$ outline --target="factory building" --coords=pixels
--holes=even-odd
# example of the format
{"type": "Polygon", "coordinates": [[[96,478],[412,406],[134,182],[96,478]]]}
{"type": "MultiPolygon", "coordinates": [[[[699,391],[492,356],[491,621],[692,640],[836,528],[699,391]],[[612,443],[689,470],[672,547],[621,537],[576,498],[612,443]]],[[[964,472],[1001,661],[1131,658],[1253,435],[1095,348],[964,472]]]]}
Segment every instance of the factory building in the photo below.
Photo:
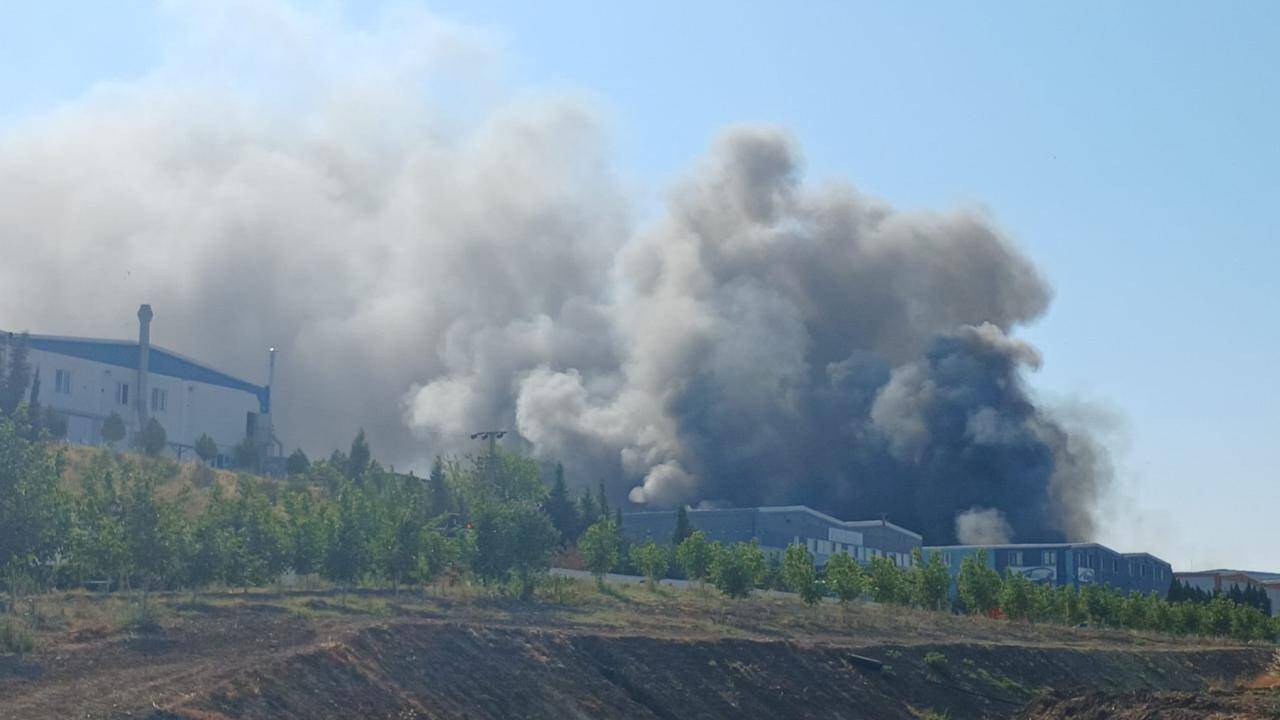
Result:
{"type": "Polygon", "coordinates": [[[987,564],[1003,575],[1007,570],[1024,575],[1034,581],[1063,586],[1106,585],[1125,592],[1136,591],[1146,594],[1154,591],[1163,597],[1167,594],[1173,575],[1170,564],[1148,553],[1120,553],[1097,543],[1061,543],[1057,544],[1023,544],[935,546],[924,548],[927,555],[939,554],[954,578],[958,573],[963,559],[985,550],[987,564]]]}
{"type": "Polygon", "coordinates": [[[1265,592],[1271,603],[1272,616],[1280,617],[1280,573],[1272,573],[1223,569],[1174,573],[1175,577],[1184,584],[1211,593],[1218,592],[1225,593],[1230,591],[1234,585],[1242,590],[1250,588],[1260,589],[1265,592]]]}
{"type": "MultiPolygon", "coordinates": [[[[687,515],[691,529],[703,531],[709,540],[727,544],[757,540],[768,558],[781,558],[788,545],[804,544],[815,557],[817,565],[823,566],[834,553],[846,552],[865,564],[875,557],[888,557],[901,567],[910,566],[912,550],[923,545],[920,535],[883,520],[843,521],[804,506],[688,510],[687,515]]],[[[658,543],[670,543],[676,526],[677,510],[623,513],[621,530],[624,537],[634,543],[652,540],[658,543]]]]}
{"type": "MultiPolygon", "coordinates": [[[[139,335],[137,340],[113,340],[43,335],[28,335],[28,362],[33,380],[40,378],[39,403],[67,418],[67,442],[91,445],[103,444],[102,425],[113,413],[123,420],[127,434],[120,446],[133,447],[136,435],[153,417],[165,428],[169,451],[177,456],[189,455],[197,438],[206,433],[216,442],[223,462],[233,456],[234,448],[248,437],[261,445],[267,457],[279,457],[281,448],[271,423],[270,376],[266,385],[256,385],[149,342],[153,311],[148,304],[138,310],[139,335]]],[[[20,337],[12,333],[0,333],[11,350],[20,337]]],[[[269,377],[274,367],[274,348],[268,357],[269,377]]]]}

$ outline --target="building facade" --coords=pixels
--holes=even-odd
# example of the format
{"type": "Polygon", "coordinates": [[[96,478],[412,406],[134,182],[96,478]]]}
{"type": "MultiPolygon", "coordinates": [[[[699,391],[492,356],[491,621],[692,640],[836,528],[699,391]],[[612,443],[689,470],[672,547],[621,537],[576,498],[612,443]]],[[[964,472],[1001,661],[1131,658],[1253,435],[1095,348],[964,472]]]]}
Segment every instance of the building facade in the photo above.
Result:
{"type": "MultiPolygon", "coordinates": [[[[920,535],[883,520],[843,521],[804,506],[687,510],[690,527],[704,532],[708,539],[727,544],[757,540],[768,558],[780,558],[790,544],[803,544],[814,555],[817,565],[823,566],[834,553],[846,552],[864,564],[876,557],[888,557],[901,567],[909,567],[913,548],[921,547],[922,539],[920,535]]],[[[676,527],[677,510],[623,513],[621,533],[632,542],[652,541],[670,544],[676,527]]]]}
{"type": "Polygon", "coordinates": [[[1280,616],[1280,573],[1272,573],[1223,569],[1175,573],[1175,577],[1183,583],[1210,593],[1218,592],[1227,593],[1234,585],[1241,589],[1256,588],[1264,591],[1271,603],[1271,613],[1273,617],[1280,616]]]}
{"type": "MultiPolygon", "coordinates": [[[[28,335],[28,361],[32,378],[40,381],[38,403],[67,417],[67,442],[92,445],[103,444],[102,425],[113,413],[123,420],[127,435],[120,445],[131,447],[137,434],[153,416],[165,430],[170,451],[181,456],[205,433],[216,442],[221,456],[230,457],[236,445],[251,436],[273,455],[280,455],[271,420],[270,384],[258,385],[217,370],[212,367],[150,343],[150,324],[153,314],[148,304],[139,309],[139,340],[127,341],[41,335],[28,335]]],[[[18,336],[5,332],[11,348],[18,336]]]]}
{"type": "Polygon", "coordinates": [[[1148,553],[1120,553],[1097,543],[1062,543],[1058,544],[961,545],[953,546],[933,546],[925,548],[926,555],[939,554],[954,578],[965,558],[985,550],[987,564],[1003,575],[1006,570],[1021,574],[1036,582],[1080,587],[1088,584],[1104,585],[1124,592],[1137,591],[1144,594],[1155,592],[1164,598],[1174,577],[1170,564],[1148,553]]]}

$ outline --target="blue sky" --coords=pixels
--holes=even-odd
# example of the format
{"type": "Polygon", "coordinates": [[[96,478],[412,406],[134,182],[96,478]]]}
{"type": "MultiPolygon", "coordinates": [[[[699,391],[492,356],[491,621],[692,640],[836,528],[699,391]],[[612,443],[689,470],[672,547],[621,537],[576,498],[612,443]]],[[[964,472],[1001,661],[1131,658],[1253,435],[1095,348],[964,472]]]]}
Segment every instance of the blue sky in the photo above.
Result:
{"type": "MultiPolygon", "coordinates": [[[[1043,350],[1046,365],[1031,381],[1047,397],[1084,397],[1114,414],[1121,487],[1102,541],[1170,556],[1179,566],[1232,565],[1278,570],[1280,502],[1280,380],[1280,296],[1273,277],[1280,260],[1274,214],[1280,198],[1280,145],[1273,136],[1280,125],[1280,5],[1272,3],[702,3],[472,2],[429,3],[432,12],[491,34],[503,49],[506,79],[513,87],[566,88],[589,94],[604,111],[614,136],[619,166],[653,203],[723,125],[766,121],[790,128],[806,152],[809,179],[843,178],[902,207],[983,206],[1034,259],[1056,290],[1048,316],[1021,334],[1043,350]]],[[[48,0],[0,10],[0,126],[30,119],[81,96],[99,82],[141,76],[158,63],[165,48],[165,17],[151,2],[48,0]]],[[[364,2],[343,10],[356,25],[373,14],[364,2]]]]}

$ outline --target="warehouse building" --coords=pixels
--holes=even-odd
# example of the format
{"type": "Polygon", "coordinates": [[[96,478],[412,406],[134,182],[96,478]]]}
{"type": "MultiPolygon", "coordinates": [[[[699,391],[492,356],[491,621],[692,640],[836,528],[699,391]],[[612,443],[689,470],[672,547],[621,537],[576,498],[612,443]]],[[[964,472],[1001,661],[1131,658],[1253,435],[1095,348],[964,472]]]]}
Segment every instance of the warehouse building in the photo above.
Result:
{"type": "Polygon", "coordinates": [[[1173,575],[1170,564],[1148,553],[1120,553],[1097,543],[1061,543],[1051,544],[963,545],[926,547],[925,551],[928,556],[939,554],[954,578],[959,571],[964,558],[976,555],[980,551],[986,551],[986,563],[1002,575],[1007,570],[1021,574],[1034,581],[1063,586],[1106,585],[1125,592],[1136,591],[1146,594],[1155,591],[1162,597],[1167,594],[1173,575]]]}
{"type": "MultiPolygon", "coordinates": [[[[822,567],[834,553],[845,552],[864,563],[881,556],[889,558],[902,567],[910,566],[912,550],[922,546],[922,536],[883,520],[843,521],[804,506],[687,510],[690,527],[705,533],[708,539],[726,544],[756,540],[769,558],[781,558],[788,545],[804,544],[822,567]]],[[[660,543],[670,543],[676,527],[677,510],[625,513],[622,517],[622,535],[633,543],[651,540],[660,543]]]]}
{"type": "Polygon", "coordinates": [[[1211,593],[1217,592],[1224,593],[1229,592],[1233,586],[1242,590],[1252,588],[1264,590],[1270,602],[1272,616],[1280,616],[1280,573],[1273,573],[1224,569],[1217,569],[1204,571],[1175,573],[1175,577],[1184,584],[1211,593]]]}
{"type": "MultiPolygon", "coordinates": [[[[236,446],[249,437],[261,446],[266,457],[279,457],[281,448],[271,423],[270,376],[266,385],[257,385],[150,343],[150,325],[154,314],[148,304],[138,310],[139,334],[137,341],[39,335],[27,336],[28,358],[32,379],[40,378],[39,403],[63,415],[67,420],[67,442],[92,445],[103,444],[102,425],[113,413],[123,420],[127,434],[121,445],[131,447],[138,432],[154,417],[165,429],[170,453],[181,456],[191,450],[197,438],[206,433],[216,442],[222,459],[230,459],[236,446]]],[[[20,336],[2,333],[11,351],[20,336]]],[[[274,349],[270,350],[268,376],[274,367],[274,349]]]]}

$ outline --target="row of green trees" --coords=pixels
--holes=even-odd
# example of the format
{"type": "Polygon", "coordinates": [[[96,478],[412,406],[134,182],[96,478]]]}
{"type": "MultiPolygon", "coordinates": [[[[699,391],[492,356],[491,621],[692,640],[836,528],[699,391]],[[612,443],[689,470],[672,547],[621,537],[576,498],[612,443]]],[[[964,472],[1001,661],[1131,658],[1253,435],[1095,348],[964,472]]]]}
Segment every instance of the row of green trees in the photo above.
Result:
{"type": "MultiPolygon", "coordinates": [[[[788,546],[777,571],[781,587],[796,593],[806,604],[815,604],[829,596],[846,603],[863,597],[884,604],[910,606],[933,611],[954,611],[1025,621],[1152,631],[1186,635],[1223,636],[1243,640],[1280,640],[1280,618],[1271,619],[1255,605],[1222,594],[1198,599],[1161,598],[1158,594],[1122,593],[1107,586],[1087,585],[1082,588],[1035,583],[1019,573],[998,574],[988,563],[984,552],[965,558],[954,581],[938,553],[926,556],[916,548],[910,567],[901,569],[890,558],[876,557],[865,567],[845,552],[836,554],[819,570],[812,555],[803,545],[788,546]]],[[[675,545],[659,545],[651,541],[630,548],[630,566],[647,577],[651,586],[673,569],[692,581],[709,582],[729,597],[746,597],[753,589],[775,587],[763,552],[752,542],[725,546],[710,541],[698,530],[675,545]]],[[[579,545],[586,566],[599,577],[622,564],[621,543],[616,526],[606,519],[588,528],[579,545]]]]}
{"type": "Polygon", "coordinates": [[[283,575],[318,576],[346,587],[367,580],[396,584],[432,582],[445,573],[468,574],[488,583],[509,583],[525,596],[548,567],[561,539],[544,508],[548,490],[534,461],[504,452],[453,462],[438,461],[428,479],[393,473],[370,461],[357,476],[349,461],[339,468],[321,460],[283,483],[242,474],[229,490],[215,482],[207,496],[195,496],[190,488],[170,497],[158,491],[178,468],[172,463],[100,450],[80,471],[79,488],[60,487],[65,464],[57,444],[23,438],[10,420],[0,421],[0,568],[12,583],[20,577],[41,587],[67,587],[96,582],[118,587],[168,589],[211,585],[254,586],[272,583],[283,575]]]}

